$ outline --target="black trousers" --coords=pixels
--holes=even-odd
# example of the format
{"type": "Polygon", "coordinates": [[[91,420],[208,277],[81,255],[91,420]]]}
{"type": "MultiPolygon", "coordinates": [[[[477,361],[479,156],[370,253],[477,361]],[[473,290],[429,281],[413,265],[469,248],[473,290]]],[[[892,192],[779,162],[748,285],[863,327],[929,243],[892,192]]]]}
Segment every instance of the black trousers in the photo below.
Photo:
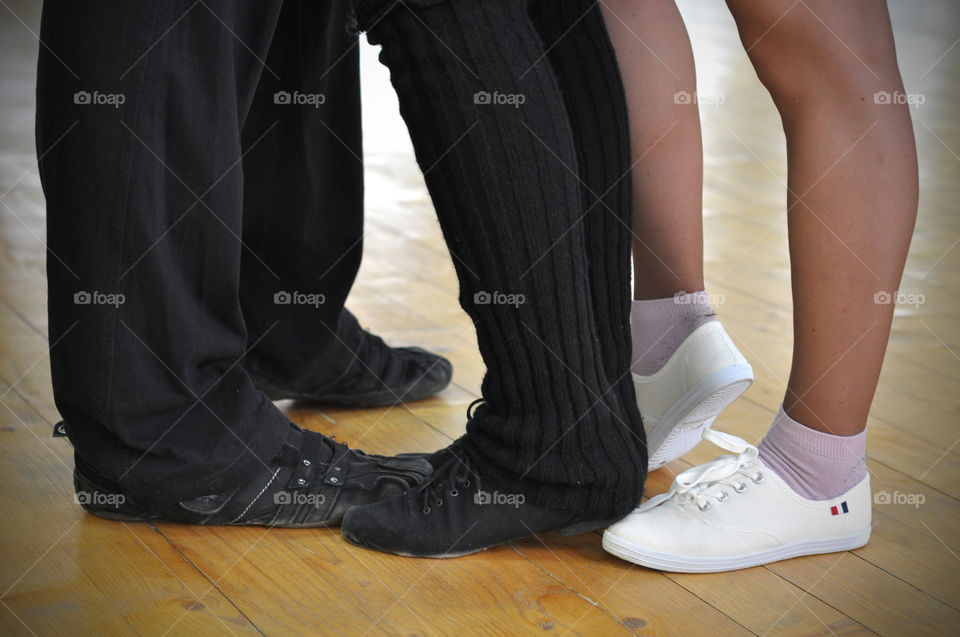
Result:
{"type": "Polygon", "coordinates": [[[341,321],[353,321],[342,308],[358,268],[362,249],[362,154],[357,39],[347,33],[345,1],[213,0],[86,1],[47,0],[44,4],[38,76],[37,147],[48,213],[49,334],[54,398],[77,454],[108,476],[161,502],[224,488],[274,454],[286,437],[287,419],[251,383],[246,369],[293,383],[321,377],[351,346],[333,335],[341,321]]]}

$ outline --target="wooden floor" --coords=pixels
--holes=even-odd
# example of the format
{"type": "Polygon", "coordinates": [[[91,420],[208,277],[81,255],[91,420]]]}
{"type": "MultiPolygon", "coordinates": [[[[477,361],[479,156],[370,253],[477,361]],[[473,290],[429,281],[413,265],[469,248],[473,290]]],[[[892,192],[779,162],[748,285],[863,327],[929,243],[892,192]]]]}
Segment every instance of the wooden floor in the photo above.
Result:
{"type": "MultiPolygon", "coordinates": [[[[667,575],[632,566],[603,553],[597,532],[573,538],[544,535],[457,560],[431,561],[386,556],[351,547],[333,530],[294,531],[113,523],[86,515],[72,502],[72,448],[49,435],[57,416],[51,396],[45,317],[44,212],[32,141],[33,89],[39,2],[0,1],[0,418],[0,633],[16,635],[111,634],[584,634],[960,634],[960,333],[957,316],[960,311],[960,107],[960,8],[951,0],[891,3],[907,92],[925,95],[925,104],[913,110],[920,153],[922,188],[920,215],[901,291],[924,296],[923,304],[898,308],[882,379],[870,421],[868,463],[875,491],[924,497],[922,505],[875,504],[873,538],[861,551],[798,559],[721,575],[667,575]]],[[[790,302],[784,216],[784,146],[775,112],[746,60],[722,1],[692,0],[682,3],[697,50],[702,93],[726,96],[724,105],[703,108],[706,149],[706,255],[709,291],[724,297],[718,313],[757,371],[757,382],[715,425],[756,442],[779,404],[789,364],[790,302]]],[[[457,367],[453,385],[434,400],[388,410],[321,410],[284,405],[295,421],[371,451],[388,453],[439,448],[462,433],[466,405],[476,396],[483,371],[470,323],[457,305],[454,273],[382,72],[365,50],[366,95],[379,108],[368,120],[369,195],[365,261],[350,304],[365,324],[396,344],[416,344],[446,353],[457,367]]],[[[650,477],[648,494],[661,492],[689,462],[707,461],[716,451],[707,444],[650,477]]]]}

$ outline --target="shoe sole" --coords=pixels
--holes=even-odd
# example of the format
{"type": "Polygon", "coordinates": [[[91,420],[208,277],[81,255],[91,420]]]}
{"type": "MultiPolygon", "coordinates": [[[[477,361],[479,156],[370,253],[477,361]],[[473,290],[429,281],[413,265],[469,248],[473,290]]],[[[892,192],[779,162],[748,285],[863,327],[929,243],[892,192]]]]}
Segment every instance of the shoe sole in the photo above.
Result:
{"type": "Polygon", "coordinates": [[[609,532],[604,533],[602,544],[606,551],[622,559],[648,568],[669,572],[692,573],[712,573],[744,569],[796,557],[852,550],[864,546],[869,540],[871,529],[869,525],[864,531],[852,535],[834,538],[797,542],[759,552],[723,557],[694,557],[661,553],[649,550],[621,538],[609,532]]]}
{"type": "Polygon", "coordinates": [[[357,394],[343,395],[316,395],[283,391],[277,391],[265,392],[272,402],[284,399],[342,407],[355,407],[359,408],[395,406],[428,398],[442,391],[449,383],[445,383],[435,389],[429,388],[424,393],[419,392],[415,395],[404,395],[398,396],[390,391],[377,391],[357,394]]]}
{"type": "MultiPolygon", "coordinates": [[[[452,559],[478,553],[515,540],[509,540],[496,544],[463,551],[450,551],[438,554],[418,554],[381,548],[352,535],[349,528],[341,528],[342,535],[350,543],[359,547],[380,552],[393,554],[404,557],[431,559],[452,559]]],[[[577,522],[559,528],[555,531],[564,536],[573,536],[605,528],[619,521],[622,517],[603,520],[593,520],[577,522]]],[[[536,534],[515,538],[516,541],[536,534]]]]}
{"type": "Polygon", "coordinates": [[[90,514],[101,518],[113,521],[134,522],[161,521],[157,518],[152,518],[134,515],[130,514],[116,513],[109,512],[101,509],[95,509],[82,503],[80,507],[90,514]]]}
{"type": "MultiPolygon", "coordinates": [[[[86,505],[80,505],[86,512],[97,517],[109,520],[134,523],[145,522],[158,522],[196,526],[206,526],[202,522],[190,520],[179,520],[171,517],[159,516],[146,516],[111,512],[105,510],[92,508],[86,505]]],[[[341,519],[336,519],[317,523],[291,524],[276,525],[257,523],[221,523],[211,526],[254,526],[268,528],[309,529],[314,528],[336,528],[341,524],[341,519]]]]}
{"type": "MultiPolygon", "coordinates": [[[[683,431],[692,426],[717,417],[752,385],[754,378],[752,367],[744,362],[722,368],[702,378],[685,394],[668,408],[648,436],[649,457],[653,458],[671,434],[676,431],[683,431]]],[[[676,458],[671,458],[658,463],[648,464],[648,472],[658,469],[676,458]]]]}
{"type": "MultiPolygon", "coordinates": [[[[194,525],[204,525],[203,521],[198,519],[179,519],[174,515],[150,514],[131,508],[124,510],[125,504],[120,504],[112,509],[96,507],[81,501],[80,507],[88,513],[97,517],[113,521],[136,523],[141,522],[163,522],[194,525]]],[[[336,527],[340,525],[342,517],[320,522],[297,524],[286,524],[279,527],[275,525],[256,523],[222,523],[215,526],[260,526],[273,528],[325,528],[336,527]]],[[[108,489],[87,478],[78,472],[75,477],[75,487],[77,491],[92,493],[115,494],[113,490],[108,489]]]]}

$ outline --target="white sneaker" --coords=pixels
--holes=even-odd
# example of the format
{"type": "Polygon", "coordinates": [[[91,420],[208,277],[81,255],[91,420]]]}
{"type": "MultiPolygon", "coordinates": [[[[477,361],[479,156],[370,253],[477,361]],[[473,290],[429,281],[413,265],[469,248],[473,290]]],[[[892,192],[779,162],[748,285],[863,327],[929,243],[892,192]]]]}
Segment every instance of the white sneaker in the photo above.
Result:
{"type": "Polygon", "coordinates": [[[652,471],[684,455],[699,443],[703,434],[721,412],[748,389],[754,378],[753,369],[733,343],[719,321],[710,321],[696,329],[685,339],[663,367],[654,374],[647,376],[632,374],[639,408],[643,418],[648,450],[648,470],[652,471]]]}
{"type": "Polygon", "coordinates": [[[621,558],[646,567],[673,572],[717,572],[746,568],[797,556],[851,550],[867,544],[871,530],[871,504],[869,476],[845,493],[833,499],[821,501],[809,500],[799,495],[759,460],[757,448],[734,436],[709,429],[703,437],[738,455],[724,455],[709,463],[694,467],[678,475],[670,490],[649,500],[628,516],[604,531],[603,549],[621,558]]]}

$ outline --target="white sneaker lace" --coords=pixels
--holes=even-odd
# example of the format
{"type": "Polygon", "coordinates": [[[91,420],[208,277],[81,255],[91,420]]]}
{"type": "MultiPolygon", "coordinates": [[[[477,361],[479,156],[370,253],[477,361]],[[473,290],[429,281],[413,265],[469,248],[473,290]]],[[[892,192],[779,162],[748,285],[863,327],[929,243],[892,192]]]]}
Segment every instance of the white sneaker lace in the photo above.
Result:
{"type": "Polygon", "coordinates": [[[730,496],[727,486],[736,494],[743,493],[747,488],[747,479],[756,485],[763,481],[762,463],[758,458],[758,449],[737,436],[711,429],[704,430],[703,438],[724,449],[738,455],[725,454],[710,462],[690,468],[678,475],[668,491],[650,499],[638,508],[638,512],[649,510],[674,498],[682,505],[696,504],[702,512],[710,508],[712,501],[725,502],[730,496]]]}

